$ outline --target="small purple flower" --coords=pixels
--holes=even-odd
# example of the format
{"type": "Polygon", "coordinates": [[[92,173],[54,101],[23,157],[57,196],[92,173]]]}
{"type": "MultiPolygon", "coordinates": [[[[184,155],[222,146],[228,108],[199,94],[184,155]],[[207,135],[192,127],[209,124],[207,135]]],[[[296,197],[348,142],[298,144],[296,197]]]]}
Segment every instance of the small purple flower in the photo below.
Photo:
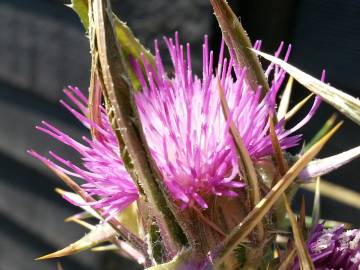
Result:
{"type": "MultiPolygon", "coordinates": [[[[136,186],[126,170],[119,154],[119,149],[116,137],[110,125],[104,108],[100,105],[101,115],[101,119],[100,123],[95,123],[89,119],[88,100],[77,87],[70,87],[64,91],[66,95],[78,108],[80,112],[72,108],[65,101],[59,101],[88,129],[94,128],[99,135],[97,138],[90,139],[84,136],[82,143],[76,141],[66,134],[44,121],[41,126],[35,127],[39,130],[51,136],[76,150],[82,157],[82,167],[76,166],[74,163],[62,158],[53,152],[48,152],[61,166],[43,157],[31,149],[28,153],[51,167],[69,175],[82,179],[87,182],[81,186],[92,195],[96,195],[100,198],[93,206],[104,210],[103,214],[109,217],[109,218],[125,208],[139,197],[136,186]]],[[[70,201],[72,203],[76,204],[76,202],[70,201]]]]}
{"type": "MultiPolygon", "coordinates": [[[[257,160],[272,153],[272,146],[269,134],[269,115],[275,114],[276,102],[276,97],[285,77],[285,72],[271,64],[266,71],[265,75],[272,78],[271,90],[261,99],[261,88],[255,89],[250,89],[247,79],[247,68],[237,66],[232,57],[229,61],[224,57],[225,45],[222,41],[216,72],[213,71],[213,52],[209,51],[207,37],[203,45],[203,69],[201,78],[193,75],[191,63],[190,46],[186,45],[186,54],[175,33],[175,40],[164,38],[170,54],[174,70],[170,78],[165,71],[160,55],[157,42],[155,42],[155,67],[152,67],[143,57],[143,63],[145,67],[146,78],[144,78],[139,62],[134,65],[143,90],[135,95],[136,101],[144,131],[151,153],[162,173],[165,183],[176,200],[184,207],[196,204],[205,209],[208,205],[205,199],[207,195],[226,196],[237,196],[236,189],[244,187],[238,165],[236,150],[229,129],[229,118],[235,123],[252,159],[257,160]],[[218,85],[219,81],[223,87],[231,113],[228,120],[224,117],[220,101],[218,85]]],[[[283,119],[275,126],[282,150],[297,145],[301,135],[288,136],[307,122],[318,107],[320,100],[317,98],[309,114],[296,126],[289,130],[283,128],[283,119]]],[[[256,42],[255,48],[260,49],[261,42],[256,42]]],[[[289,57],[290,47],[286,53],[285,60],[289,57]]],[[[283,43],[276,54],[278,56],[282,50],[283,43]]]]}
{"type": "MultiPolygon", "coordinates": [[[[343,224],[330,229],[325,228],[324,224],[318,224],[308,241],[308,249],[316,268],[320,270],[340,269],[347,270],[360,270],[360,229],[345,230],[343,224]]],[[[295,266],[294,270],[299,268],[295,266]]]]}

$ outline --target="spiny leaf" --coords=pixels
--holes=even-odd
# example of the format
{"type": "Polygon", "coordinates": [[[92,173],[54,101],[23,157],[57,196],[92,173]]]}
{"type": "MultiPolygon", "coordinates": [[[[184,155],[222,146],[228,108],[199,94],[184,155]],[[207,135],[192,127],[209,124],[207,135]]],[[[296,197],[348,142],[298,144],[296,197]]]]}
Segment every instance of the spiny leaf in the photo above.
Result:
{"type": "Polygon", "coordinates": [[[217,19],[223,34],[224,39],[227,45],[230,49],[230,53],[232,53],[232,49],[235,55],[236,61],[243,66],[248,68],[247,78],[250,85],[253,90],[257,89],[259,84],[263,89],[263,94],[269,90],[269,86],[260,62],[256,54],[249,50],[252,46],[251,42],[247,34],[243,28],[239,20],[225,0],[210,0],[211,4],[212,5],[217,19]]]}
{"type": "Polygon", "coordinates": [[[287,121],[293,117],[310,99],[314,94],[312,93],[306,97],[294,106],[290,111],[285,114],[285,120],[287,121]]]}
{"type": "Polygon", "coordinates": [[[315,143],[331,129],[334,125],[337,117],[336,114],[333,114],[325,123],[323,126],[315,135],[305,146],[304,151],[305,151],[308,149],[315,143]]]}
{"type": "MultiPolygon", "coordinates": [[[[279,170],[281,176],[285,175],[286,171],[288,170],[288,166],[283,154],[278,138],[275,131],[274,120],[272,116],[272,115],[269,116],[270,128],[270,136],[274,153],[275,158],[277,166],[279,170]]],[[[273,182],[276,183],[276,181],[273,182]]]]}
{"type": "Polygon", "coordinates": [[[67,222],[71,222],[75,219],[82,220],[94,217],[92,215],[85,211],[83,212],[81,212],[68,217],[63,221],[67,222]]]}
{"type": "Polygon", "coordinates": [[[109,245],[104,245],[92,248],[91,251],[96,252],[112,251],[118,250],[119,248],[115,244],[111,244],[109,245]]]}
{"type": "Polygon", "coordinates": [[[342,153],[336,155],[321,159],[315,160],[310,162],[304,170],[300,173],[299,178],[305,181],[315,177],[324,175],[333,171],[355,159],[360,156],[360,146],[358,146],[342,153]]]}
{"type": "Polygon", "coordinates": [[[320,177],[317,177],[316,182],[316,186],[314,199],[312,215],[312,229],[313,229],[319,224],[320,214],[321,207],[320,206],[320,191],[321,193],[320,184],[320,177]]]}
{"type": "Polygon", "coordinates": [[[196,269],[194,265],[191,265],[191,263],[189,263],[191,256],[191,250],[184,250],[176,256],[169,262],[161,264],[147,268],[147,270],[165,270],[184,269],[196,269]]]}
{"type": "Polygon", "coordinates": [[[285,258],[282,262],[278,269],[279,270],[288,270],[291,265],[293,264],[296,254],[296,248],[292,248],[287,254],[285,258]]]}
{"type": "MultiPolygon", "coordinates": [[[[321,182],[321,195],[329,198],[336,201],[350,206],[355,208],[360,209],[360,195],[359,193],[341,186],[329,182],[322,179],[321,182]]],[[[302,188],[310,191],[315,192],[316,188],[315,184],[309,183],[311,184],[304,184],[301,186],[302,188]]]]}
{"type": "MultiPolygon", "coordinates": [[[[240,134],[236,127],[234,123],[230,119],[230,131],[237,150],[238,158],[240,166],[240,170],[244,173],[244,177],[249,187],[251,206],[254,207],[258,204],[261,198],[259,184],[256,172],[252,161],[247,149],[244,144],[240,134]]],[[[225,119],[229,118],[230,111],[225,95],[223,88],[219,79],[218,80],[218,88],[221,104],[225,119]]],[[[257,227],[258,240],[262,241],[264,232],[263,227],[260,222],[257,227]]]]}
{"type": "Polygon", "coordinates": [[[41,260],[67,256],[86,250],[95,246],[99,244],[110,240],[116,236],[116,232],[108,223],[103,223],[103,224],[96,226],[87,234],[83,237],[77,241],[62,249],[53,253],[46,255],[36,259],[37,260],[41,260]]]}
{"type": "Polygon", "coordinates": [[[295,242],[295,244],[299,259],[301,269],[304,270],[315,270],[315,268],[311,258],[308,252],[305,241],[304,242],[303,236],[298,226],[295,215],[292,211],[288,201],[285,195],[283,195],[283,199],[285,204],[290,221],[292,229],[295,242]]]}
{"type": "Polygon", "coordinates": [[[293,81],[293,77],[290,76],[287,83],[281,98],[277,113],[277,119],[281,119],[284,118],[288,110],[291,95],[292,91],[293,81]]]}
{"type": "MultiPolygon", "coordinates": [[[[29,150],[28,153],[33,156],[42,161],[44,165],[45,165],[54,173],[70,188],[79,195],[80,195],[83,200],[87,203],[93,203],[97,201],[76,183],[76,182],[63,172],[58,169],[51,161],[43,157],[37,153],[33,150],[29,150]]],[[[122,237],[128,241],[137,249],[143,252],[147,251],[146,250],[146,245],[143,240],[134,235],[130,232],[115,218],[112,218],[107,221],[122,237]]],[[[103,209],[96,210],[98,214],[104,218],[102,215],[103,209]]]]}
{"type": "Polygon", "coordinates": [[[72,0],[70,5],[67,5],[71,8],[77,13],[86,31],[87,31],[89,26],[88,9],[88,1],[86,0],[72,0]]]}
{"type": "Polygon", "coordinates": [[[350,119],[359,125],[360,125],[360,100],[356,98],[317,79],[309,75],[304,72],[280,59],[268,54],[253,49],[251,50],[255,52],[259,55],[272,62],[278,65],[291,75],[295,79],[301,84],[311,91],[315,94],[321,96],[322,99],[334,107],[350,119]]]}
{"type": "Polygon", "coordinates": [[[262,219],[271,208],[286,190],[293,182],[297,176],[310,160],[311,160],[318,154],[325,144],[332,136],[339,127],[340,127],[341,123],[337,125],[317,143],[306,152],[287,172],[270,191],[256,206],[245,218],[242,223],[235,227],[224,241],[221,249],[219,250],[218,257],[215,263],[215,267],[220,267],[224,261],[233,251],[239,244],[254,228],[262,219]]]}
{"type": "Polygon", "coordinates": [[[170,201],[165,199],[166,191],[159,186],[164,183],[162,182],[155,163],[151,158],[142,130],[136,108],[134,104],[131,88],[126,79],[127,74],[124,65],[124,61],[122,52],[116,44],[112,15],[109,1],[103,0],[94,0],[92,9],[97,46],[101,68],[102,80],[114,114],[114,119],[113,128],[118,138],[122,157],[129,173],[137,183],[141,184],[141,188],[145,191],[148,200],[154,207],[156,213],[176,245],[181,246],[187,243],[182,231],[177,222],[178,221],[169,207],[170,201]]]}
{"type": "Polygon", "coordinates": [[[64,199],[69,201],[74,204],[80,207],[84,210],[89,214],[94,217],[100,220],[102,220],[102,217],[92,208],[89,205],[81,196],[75,193],[66,191],[59,188],[56,188],[55,191],[61,195],[64,199]]]}

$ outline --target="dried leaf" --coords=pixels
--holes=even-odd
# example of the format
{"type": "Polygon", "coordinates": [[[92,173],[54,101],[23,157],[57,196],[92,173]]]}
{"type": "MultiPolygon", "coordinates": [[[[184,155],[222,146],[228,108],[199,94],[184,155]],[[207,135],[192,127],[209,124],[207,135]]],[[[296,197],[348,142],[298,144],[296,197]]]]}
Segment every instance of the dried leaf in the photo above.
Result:
{"type": "Polygon", "coordinates": [[[217,19],[223,34],[224,39],[228,47],[232,50],[237,61],[241,65],[248,68],[247,75],[248,82],[253,90],[258,89],[258,85],[262,86],[263,90],[263,94],[269,90],[269,86],[260,62],[256,54],[249,50],[252,46],[251,42],[246,32],[243,28],[238,18],[234,13],[228,4],[223,0],[210,0],[211,4],[212,5],[217,19]]]}
{"type": "MultiPolygon", "coordinates": [[[[288,169],[287,161],[285,160],[279,141],[275,131],[274,119],[270,114],[269,118],[270,126],[270,136],[271,140],[277,167],[279,170],[281,176],[285,175],[285,174],[288,169]]],[[[277,182],[275,178],[274,181],[275,184],[277,182]]]]}
{"type": "Polygon", "coordinates": [[[83,237],[77,241],[62,249],[53,253],[46,255],[36,259],[37,260],[41,260],[61,257],[70,255],[86,250],[95,246],[99,244],[110,240],[116,237],[116,232],[108,223],[103,223],[103,224],[96,226],[87,234],[83,237]]]}
{"type": "Polygon", "coordinates": [[[296,248],[292,248],[287,254],[285,258],[282,262],[278,269],[279,270],[288,270],[293,263],[296,255],[296,248]]]}
{"type": "Polygon", "coordinates": [[[242,223],[235,227],[224,241],[222,247],[219,251],[215,264],[216,267],[220,267],[224,261],[233,251],[239,244],[254,228],[262,219],[281,196],[293,182],[297,176],[303,169],[309,161],[313,159],[320,151],[325,144],[332,136],[341,125],[341,122],[336,126],[302,156],[287,172],[249,214],[245,218],[242,223]]]}
{"type": "Polygon", "coordinates": [[[346,93],[327,84],[309,75],[304,72],[280,59],[268,54],[252,49],[252,51],[263,57],[268,60],[278,65],[291,75],[297,81],[315,94],[320,96],[324,100],[357,124],[360,125],[360,101],[359,99],[347,94],[346,93]]]}
{"type": "Polygon", "coordinates": [[[300,264],[300,268],[303,270],[315,270],[315,268],[311,258],[307,249],[306,244],[303,238],[301,231],[298,226],[295,215],[292,211],[286,196],[283,195],[283,199],[287,210],[287,213],[289,217],[292,229],[296,248],[299,259],[300,264]]]}
{"type": "Polygon", "coordinates": [[[287,83],[281,98],[277,113],[277,119],[280,119],[284,118],[288,110],[291,95],[292,91],[293,83],[293,77],[290,76],[287,83]]]}
{"type": "MultiPolygon", "coordinates": [[[[230,126],[230,132],[236,146],[240,167],[240,170],[244,173],[244,177],[249,187],[248,188],[250,194],[251,208],[255,207],[259,202],[261,198],[259,184],[256,171],[253,163],[247,149],[244,144],[240,134],[232,120],[230,126]]],[[[220,80],[218,80],[218,88],[221,104],[225,119],[228,119],[230,112],[228,104],[220,80]]],[[[263,226],[260,222],[257,227],[257,236],[260,241],[262,241],[264,234],[263,226]]]]}

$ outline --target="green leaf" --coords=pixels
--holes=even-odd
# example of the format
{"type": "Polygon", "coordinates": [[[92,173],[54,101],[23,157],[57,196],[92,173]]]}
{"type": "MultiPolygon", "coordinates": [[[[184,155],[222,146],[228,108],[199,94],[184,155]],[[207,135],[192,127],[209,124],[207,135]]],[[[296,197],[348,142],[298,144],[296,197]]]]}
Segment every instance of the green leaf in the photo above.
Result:
{"type": "Polygon", "coordinates": [[[323,136],[332,128],[335,123],[337,116],[336,118],[336,114],[333,114],[325,123],[323,126],[310,141],[310,142],[305,145],[304,151],[305,151],[311,147],[314,144],[323,136]]]}
{"type": "Polygon", "coordinates": [[[278,65],[291,75],[295,79],[301,84],[311,91],[315,94],[320,96],[323,100],[334,107],[346,116],[360,126],[360,100],[319,80],[309,75],[295,67],[280,59],[268,54],[252,49],[252,51],[263,57],[268,60],[278,65]]]}
{"type": "Polygon", "coordinates": [[[244,219],[242,223],[234,227],[222,244],[222,248],[220,248],[218,257],[215,263],[215,267],[220,267],[226,259],[233,251],[245,238],[261,221],[266,214],[282,195],[293,182],[297,176],[303,169],[309,161],[313,159],[318,154],[325,144],[332,136],[339,127],[340,127],[341,123],[336,126],[317,143],[306,152],[287,172],[276,184],[269,192],[244,219]]]}
{"type": "Polygon", "coordinates": [[[88,1],[86,0],[72,0],[70,5],[66,5],[68,6],[74,10],[78,15],[86,31],[88,31],[89,24],[88,11],[88,1]]]}
{"type": "Polygon", "coordinates": [[[243,28],[238,18],[234,13],[228,4],[223,0],[210,0],[212,6],[219,24],[222,31],[223,36],[226,43],[229,48],[234,50],[235,56],[238,63],[248,68],[247,78],[250,85],[253,90],[257,89],[259,85],[263,87],[263,94],[269,90],[269,86],[260,62],[256,54],[249,50],[252,46],[251,42],[247,34],[243,28]]]}

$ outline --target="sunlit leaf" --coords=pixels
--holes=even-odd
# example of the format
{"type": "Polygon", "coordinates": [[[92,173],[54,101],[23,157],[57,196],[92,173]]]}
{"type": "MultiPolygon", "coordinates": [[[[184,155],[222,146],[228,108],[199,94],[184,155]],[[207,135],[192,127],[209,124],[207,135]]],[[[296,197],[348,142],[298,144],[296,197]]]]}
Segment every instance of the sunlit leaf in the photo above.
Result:
{"type": "Polygon", "coordinates": [[[83,220],[86,219],[94,217],[92,215],[85,211],[86,212],[81,212],[68,217],[65,220],[65,222],[71,222],[75,219],[83,220]]]}
{"type": "Polygon", "coordinates": [[[108,223],[104,223],[94,227],[90,232],[83,237],[77,241],[62,249],[53,253],[43,256],[36,260],[41,260],[67,256],[86,250],[95,246],[99,244],[110,240],[116,236],[116,232],[108,223]]]}
{"type": "Polygon", "coordinates": [[[287,189],[293,182],[297,176],[303,169],[309,161],[313,159],[318,154],[325,144],[332,136],[339,127],[340,127],[341,123],[336,126],[319,141],[313,146],[298,160],[295,163],[260,202],[256,206],[245,218],[242,223],[235,227],[224,241],[221,249],[219,250],[218,257],[215,263],[215,267],[220,267],[224,261],[233,251],[239,244],[255,227],[261,220],[287,189]]]}
{"type": "Polygon", "coordinates": [[[307,103],[314,94],[312,93],[306,97],[298,103],[289,111],[285,114],[285,120],[287,121],[289,120],[307,103]]]}
{"type": "Polygon", "coordinates": [[[255,52],[259,55],[272,62],[278,65],[291,75],[297,81],[315,94],[320,96],[323,100],[331,105],[350,119],[359,125],[360,125],[360,100],[356,98],[317,79],[309,75],[295,67],[280,59],[268,54],[253,49],[251,50],[255,52]]]}
{"type": "Polygon", "coordinates": [[[269,90],[269,86],[260,62],[256,54],[249,50],[252,46],[251,42],[246,32],[243,28],[238,18],[232,10],[225,0],[210,0],[214,10],[217,19],[221,29],[225,41],[229,48],[232,49],[235,55],[234,55],[238,63],[248,68],[247,72],[247,76],[248,82],[253,90],[257,89],[259,84],[263,87],[263,92],[267,92],[269,90]]]}
{"type": "Polygon", "coordinates": [[[86,31],[87,31],[89,26],[88,9],[88,0],[72,0],[70,5],[67,5],[71,8],[77,13],[86,31]]]}
{"type": "Polygon", "coordinates": [[[300,267],[303,270],[315,270],[315,268],[311,258],[308,251],[307,247],[300,229],[299,228],[294,214],[292,211],[286,196],[283,196],[284,201],[287,212],[291,225],[296,248],[299,259],[300,267]]]}
{"type": "Polygon", "coordinates": [[[282,119],[286,114],[287,113],[290,101],[291,93],[292,93],[293,81],[293,77],[290,76],[287,83],[281,98],[277,112],[277,119],[282,119]]]}

